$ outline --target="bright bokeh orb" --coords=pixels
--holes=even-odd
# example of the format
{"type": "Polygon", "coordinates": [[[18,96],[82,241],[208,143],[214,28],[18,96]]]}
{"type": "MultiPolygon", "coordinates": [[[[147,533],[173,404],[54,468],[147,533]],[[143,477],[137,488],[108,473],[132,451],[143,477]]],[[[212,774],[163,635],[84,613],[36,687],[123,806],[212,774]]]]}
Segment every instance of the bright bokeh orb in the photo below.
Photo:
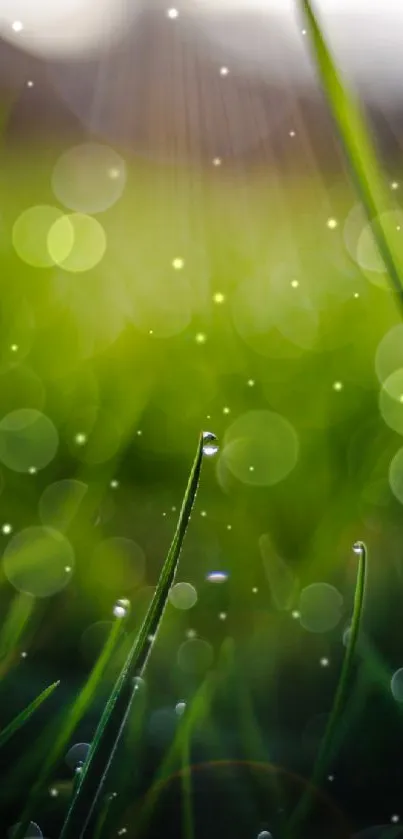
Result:
{"type": "Polygon", "coordinates": [[[115,204],[121,196],[125,187],[127,174],[124,160],[114,149],[108,146],[92,143],[86,143],[74,147],[63,153],[54,167],[52,178],[52,187],[55,195],[59,202],[69,209],[77,213],[92,214],[104,212],[115,204]]]}
{"type": "Polygon", "coordinates": [[[283,480],[293,469],[297,463],[299,448],[298,437],[293,427],[285,418],[278,414],[270,411],[252,411],[240,416],[228,429],[225,436],[221,457],[232,474],[239,480],[252,486],[271,486],[283,480]]]}
{"type": "Polygon", "coordinates": [[[403,668],[399,668],[392,676],[390,685],[392,694],[395,700],[399,702],[403,702],[403,668]]]}
{"type": "Polygon", "coordinates": [[[105,231],[100,222],[91,216],[78,213],[74,213],[59,218],[50,229],[48,236],[48,249],[53,262],[58,264],[66,271],[76,273],[88,271],[95,267],[102,259],[105,253],[107,244],[105,231]]]}
{"type": "Polygon", "coordinates": [[[0,422],[0,461],[12,471],[29,473],[32,469],[36,470],[45,468],[54,458],[58,448],[59,440],[57,430],[49,418],[35,409],[20,409],[7,414],[0,422]]]}
{"type": "Polygon", "coordinates": [[[384,381],[379,396],[379,409],[385,423],[391,428],[399,434],[403,434],[403,368],[399,368],[384,381]]]}
{"type": "Polygon", "coordinates": [[[389,471],[389,485],[394,495],[401,504],[403,504],[403,447],[397,451],[390,464],[389,471]]]}
{"type": "Polygon", "coordinates": [[[64,57],[83,55],[86,59],[90,53],[102,52],[112,47],[126,32],[140,6],[139,0],[133,0],[128,4],[122,0],[57,0],[56,4],[45,0],[1,0],[0,35],[20,49],[44,57],[64,57]]]}
{"type": "Polygon", "coordinates": [[[52,227],[64,217],[62,211],[55,207],[48,205],[37,205],[27,209],[20,214],[13,225],[12,234],[12,240],[14,248],[21,260],[36,268],[48,268],[55,264],[48,247],[48,237],[52,227]]]}
{"type": "Polygon", "coordinates": [[[390,375],[400,368],[403,369],[403,324],[398,324],[390,329],[384,336],[379,343],[376,351],[375,364],[376,373],[378,378],[381,383],[385,381],[390,375]]]}
{"type": "Polygon", "coordinates": [[[87,491],[88,487],[84,482],[73,479],[65,479],[53,483],[47,487],[42,494],[39,503],[39,512],[42,523],[45,525],[51,526],[60,531],[66,530],[74,518],[87,491]]]}
{"type": "Polygon", "coordinates": [[[173,585],[169,593],[169,600],[174,607],[180,610],[187,610],[193,607],[197,601],[197,592],[193,585],[186,582],[180,582],[173,585]]]}
{"type": "Polygon", "coordinates": [[[315,583],[306,587],[301,591],[298,608],[300,615],[300,623],[307,630],[314,633],[324,633],[336,627],[340,620],[342,615],[343,598],[339,591],[332,585],[325,583],[315,583]]]}
{"type": "Polygon", "coordinates": [[[41,598],[51,596],[60,591],[66,586],[71,578],[71,574],[75,559],[73,549],[69,541],[59,532],[52,528],[35,526],[28,528],[15,535],[7,545],[3,555],[3,568],[5,576],[17,591],[41,598]]]}

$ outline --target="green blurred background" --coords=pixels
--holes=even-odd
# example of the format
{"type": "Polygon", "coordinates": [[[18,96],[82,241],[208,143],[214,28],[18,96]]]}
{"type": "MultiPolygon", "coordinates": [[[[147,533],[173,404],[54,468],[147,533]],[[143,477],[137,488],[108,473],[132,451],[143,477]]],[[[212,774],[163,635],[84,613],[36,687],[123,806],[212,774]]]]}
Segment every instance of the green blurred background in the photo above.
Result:
{"type": "MultiPolygon", "coordinates": [[[[296,100],[275,134],[263,137],[251,156],[230,147],[237,126],[197,144],[180,108],[170,112],[168,80],[150,86],[148,131],[156,140],[147,151],[80,126],[50,88],[52,66],[20,55],[23,68],[3,92],[0,239],[0,432],[2,552],[0,602],[5,627],[12,608],[23,618],[12,650],[6,633],[0,631],[1,667],[0,715],[4,724],[49,682],[61,678],[59,693],[29,726],[29,735],[4,750],[2,805],[7,823],[17,815],[25,787],[41,760],[41,727],[60,706],[67,708],[99,652],[119,597],[131,599],[133,628],[141,621],[168,549],[200,430],[216,433],[220,452],[207,459],[176,581],[188,583],[168,605],[147,673],[147,705],[134,796],[145,792],[177,726],[177,702],[190,703],[207,672],[219,662],[223,641],[233,638],[235,658],[195,742],[195,759],[262,760],[286,788],[288,808],[303,784],[289,773],[307,777],[338,680],[351,613],[357,567],[351,544],[362,538],[369,548],[369,580],[357,666],[338,749],[323,786],[343,816],[328,816],[337,838],[400,815],[400,725],[403,694],[401,619],[403,464],[403,326],[381,262],[353,190],[319,93],[310,94],[308,112],[296,100]],[[222,583],[207,577],[216,570],[226,573],[222,583]]],[[[400,231],[400,159],[373,120],[373,126],[393,204],[397,243],[400,231]]],[[[257,801],[244,821],[252,837],[270,827],[280,804],[257,801]]],[[[56,825],[65,804],[62,784],[44,810],[43,818],[56,825]]],[[[171,61],[191,60],[171,34],[157,30],[171,61]]],[[[102,695],[74,742],[89,742],[104,699],[102,695]]],[[[232,84],[242,122],[242,101],[254,102],[231,75],[215,84],[232,84]]],[[[200,835],[223,835],[221,821],[207,827],[201,818],[200,835]]],[[[72,770],[61,766],[55,782],[71,783],[72,770]]],[[[204,99],[199,120],[215,117],[204,99]]],[[[266,775],[251,788],[268,789],[266,775]]],[[[134,752],[122,756],[130,768],[134,752]]],[[[234,806],[222,805],[228,820],[234,806]]],[[[238,836],[236,821],[227,835],[238,836]]]]}

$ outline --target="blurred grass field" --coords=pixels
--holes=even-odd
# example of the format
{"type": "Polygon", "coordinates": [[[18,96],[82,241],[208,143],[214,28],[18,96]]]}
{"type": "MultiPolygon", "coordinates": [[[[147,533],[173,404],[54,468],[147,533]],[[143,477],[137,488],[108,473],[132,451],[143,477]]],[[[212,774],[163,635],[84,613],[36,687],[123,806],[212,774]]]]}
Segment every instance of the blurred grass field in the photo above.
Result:
{"type": "MultiPolygon", "coordinates": [[[[83,186],[65,176],[59,189],[76,196],[77,211],[96,219],[104,234],[105,252],[97,263],[98,231],[74,228],[70,255],[55,263],[49,256],[49,224],[38,211],[17,228],[25,210],[51,205],[55,223],[67,210],[52,188],[55,167],[66,146],[32,150],[22,147],[3,151],[0,244],[1,273],[0,442],[3,557],[0,584],[1,613],[21,607],[22,617],[3,644],[0,710],[3,725],[49,683],[61,678],[61,685],[48,707],[67,707],[95,661],[112,622],[115,600],[128,597],[132,605],[130,629],[141,624],[171,538],[199,430],[213,430],[220,442],[219,454],[206,464],[177,579],[192,584],[198,596],[193,608],[168,607],[147,674],[150,709],[146,728],[154,757],[170,739],[178,701],[190,702],[227,637],[235,640],[237,680],[255,699],[263,753],[249,758],[270,760],[273,742],[276,762],[307,773],[313,751],[307,721],[328,710],[344,651],[343,636],[351,617],[356,567],[350,548],[356,539],[365,539],[372,559],[365,623],[382,643],[375,680],[393,719],[399,714],[388,683],[399,666],[399,586],[402,574],[401,539],[402,470],[403,374],[399,309],[346,173],[291,177],[270,168],[248,172],[226,167],[226,160],[207,168],[155,166],[125,154],[125,183],[120,198],[111,207],[111,177],[99,178],[105,149],[87,163],[99,184],[99,211],[88,213],[83,186]],[[300,598],[303,590],[315,583],[327,584],[315,605],[300,598]],[[215,570],[229,575],[224,584],[214,584],[205,577],[215,570]],[[297,705],[291,688],[299,684],[297,705]],[[76,268],[96,261],[88,271],[76,268]]],[[[28,760],[8,746],[4,766],[13,772],[2,802],[13,812],[44,748],[36,737],[48,718],[42,710],[29,725],[34,746],[28,760]]],[[[396,243],[400,232],[399,171],[385,175],[395,209],[396,243]]],[[[237,712],[237,686],[224,685],[222,703],[230,721],[237,712]]],[[[365,680],[351,696],[351,726],[359,719],[367,687],[365,680]]],[[[89,742],[105,690],[76,737],[89,742]]],[[[203,745],[227,757],[213,719],[203,745]]],[[[71,229],[61,224],[52,242],[67,254],[71,229]]],[[[49,803],[50,817],[64,796],[49,803]]],[[[54,782],[72,775],[65,767],[54,782]]],[[[230,753],[234,734],[227,732],[230,753]]]]}

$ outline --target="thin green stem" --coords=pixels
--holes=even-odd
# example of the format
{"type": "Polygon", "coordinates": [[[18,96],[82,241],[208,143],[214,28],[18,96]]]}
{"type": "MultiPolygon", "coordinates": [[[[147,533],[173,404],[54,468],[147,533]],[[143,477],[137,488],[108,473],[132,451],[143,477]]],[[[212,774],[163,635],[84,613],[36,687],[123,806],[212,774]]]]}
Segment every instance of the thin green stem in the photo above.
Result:
{"type": "Polygon", "coordinates": [[[403,309],[403,296],[402,265],[399,259],[399,252],[392,244],[393,223],[389,228],[388,221],[381,215],[391,209],[391,202],[387,194],[375,151],[359,105],[350,93],[344,83],[322,33],[321,28],[313,9],[311,0],[298,0],[303,12],[306,26],[310,34],[312,49],[318,72],[345,154],[356,188],[371,225],[374,237],[385,266],[392,288],[397,294],[400,307],[403,309]]]}
{"type": "Polygon", "coordinates": [[[359,558],[358,571],[355,591],[352,621],[346,651],[333,705],[325,732],[314,767],[310,783],[305,793],[302,797],[290,821],[290,827],[294,832],[307,816],[311,807],[314,790],[321,778],[334,745],[334,738],[345,704],[350,682],[362,615],[365,591],[367,564],[367,550],[364,542],[359,542],[353,547],[359,558]]]}
{"type": "Polygon", "coordinates": [[[12,737],[14,733],[20,729],[26,722],[28,722],[32,715],[42,704],[48,697],[52,695],[54,691],[59,685],[61,681],[57,681],[49,686],[42,692],[19,714],[0,732],[0,748],[12,737]]]}
{"type": "Polygon", "coordinates": [[[201,434],[185,493],[175,533],[158,581],[154,595],[140,630],[134,640],[122,670],[113,688],[94,736],[93,742],[82,772],[79,784],[73,798],[59,839],[81,839],[90,819],[104,783],[118,744],[126,724],[137,689],[135,677],[141,676],[145,668],[166,607],[169,591],[174,581],[183,542],[187,529],[198,486],[203,458],[204,438],[201,434]]]}
{"type": "Polygon", "coordinates": [[[29,795],[14,839],[23,839],[33,813],[36,809],[41,799],[45,788],[51,776],[52,771],[66,748],[74,731],[86,712],[94,697],[107,667],[116,650],[121,637],[124,621],[120,618],[114,622],[103,649],[84,687],[80,692],[61,725],[55,740],[49,751],[35,783],[29,795]]]}

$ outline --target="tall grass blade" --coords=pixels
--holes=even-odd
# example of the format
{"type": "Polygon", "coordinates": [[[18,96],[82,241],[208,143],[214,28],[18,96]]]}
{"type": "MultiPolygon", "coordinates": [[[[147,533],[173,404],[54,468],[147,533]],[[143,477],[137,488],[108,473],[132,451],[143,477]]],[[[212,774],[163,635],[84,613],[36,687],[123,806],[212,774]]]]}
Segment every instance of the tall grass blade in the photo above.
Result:
{"type": "MultiPolygon", "coordinates": [[[[137,688],[136,679],[143,673],[167,603],[169,591],[174,581],[182,546],[198,487],[204,450],[207,454],[206,445],[207,435],[201,435],[185,493],[175,533],[158,581],[154,595],[140,630],[136,635],[121,672],[114,686],[96,731],[88,757],[84,765],[78,787],[75,793],[62,830],[60,839],[78,839],[82,837],[93,811],[102,788],[120,738],[125,726],[137,688]]],[[[215,435],[208,435],[212,440],[215,435]]]]}
{"type": "Polygon", "coordinates": [[[382,258],[393,290],[397,293],[400,305],[403,309],[403,272],[397,249],[392,245],[393,225],[381,215],[393,208],[385,187],[374,147],[361,110],[358,103],[345,86],[329,49],[314,11],[311,0],[298,0],[304,14],[307,28],[310,34],[313,52],[319,76],[342,143],[349,167],[357,190],[372,227],[373,235],[382,258]]]}
{"type": "Polygon", "coordinates": [[[290,828],[294,831],[303,821],[309,813],[315,788],[322,776],[334,745],[335,735],[345,704],[353,666],[359,633],[364,601],[367,566],[367,550],[364,542],[359,542],[354,545],[354,551],[359,558],[352,621],[346,651],[333,705],[312,773],[311,782],[296,808],[290,820],[290,828]]]}
{"type": "Polygon", "coordinates": [[[12,737],[14,733],[27,723],[36,710],[43,704],[49,696],[51,696],[60,683],[60,681],[57,681],[49,686],[43,691],[19,714],[0,732],[0,748],[12,737]]]}
{"type": "Polygon", "coordinates": [[[14,598],[10,606],[5,620],[1,628],[0,635],[0,676],[4,675],[8,668],[8,664],[15,654],[16,648],[30,620],[35,604],[35,599],[31,595],[25,594],[18,594],[14,598]]]}
{"type": "Polygon", "coordinates": [[[84,687],[71,707],[65,715],[59,731],[53,744],[48,753],[38,777],[28,797],[27,803],[21,817],[14,839],[23,839],[31,818],[41,799],[45,788],[50,780],[53,769],[64,753],[74,731],[88,709],[93,700],[106,669],[114,654],[121,638],[124,621],[120,618],[114,622],[103,649],[84,687]]]}

